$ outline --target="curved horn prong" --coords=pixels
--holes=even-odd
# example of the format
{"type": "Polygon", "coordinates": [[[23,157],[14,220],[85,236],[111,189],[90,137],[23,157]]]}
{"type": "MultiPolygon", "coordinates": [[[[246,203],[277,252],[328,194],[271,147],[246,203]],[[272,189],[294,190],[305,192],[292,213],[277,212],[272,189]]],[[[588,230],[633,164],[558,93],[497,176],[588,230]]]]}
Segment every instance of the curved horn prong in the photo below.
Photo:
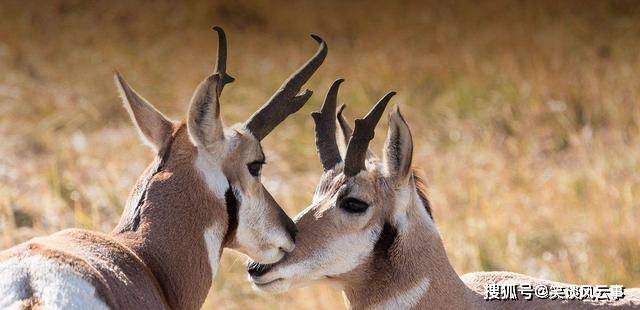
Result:
{"type": "Polygon", "coordinates": [[[229,83],[232,83],[236,79],[226,73],[227,49],[227,44],[226,35],[223,29],[218,26],[214,26],[212,29],[218,33],[218,45],[216,61],[216,66],[214,70],[214,74],[218,74],[221,76],[219,89],[220,87],[220,92],[224,86],[229,83]]]}
{"type": "Polygon", "coordinates": [[[336,139],[336,124],[335,119],[336,115],[337,95],[340,85],[345,79],[338,79],[333,83],[328,91],[320,111],[314,112],[311,114],[315,123],[315,140],[318,153],[323,167],[325,171],[333,169],[335,165],[342,161],[336,139]]]}
{"type": "Polygon", "coordinates": [[[310,36],[319,43],[319,48],[312,58],[311,58],[285,81],[276,93],[257,111],[245,122],[245,126],[258,140],[262,140],[266,136],[280,123],[289,115],[299,110],[312,95],[312,91],[307,89],[303,93],[298,94],[303,86],[310,78],[323,62],[327,54],[328,49],[326,44],[323,39],[316,35],[310,36]]]}
{"type": "MultiPolygon", "coordinates": [[[[350,125],[349,122],[344,115],[343,112],[346,107],[346,104],[343,104],[338,110],[337,116],[337,120],[339,124],[342,136],[336,139],[342,139],[343,143],[338,143],[341,154],[345,155],[346,151],[347,145],[351,136],[352,136],[353,130],[350,125]]],[[[369,149],[367,149],[367,159],[375,157],[374,153],[369,149]]]]}
{"type": "Polygon", "coordinates": [[[392,96],[396,94],[395,92],[390,92],[380,99],[363,119],[356,119],[353,133],[349,141],[345,158],[344,174],[348,176],[354,176],[366,168],[365,163],[369,142],[373,139],[375,132],[375,128],[392,96]]]}
{"type": "Polygon", "coordinates": [[[348,121],[344,115],[343,112],[346,107],[346,104],[342,104],[339,108],[336,116],[337,126],[336,135],[336,139],[341,156],[343,158],[345,157],[349,139],[350,139],[353,130],[352,129],[348,121]]]}
{"type": "Polygon", "coordinates": [[[343,136],[345,142],[348,142],[352,134],[353,130],[350,126],[348,122],[343,114],[344,109],[346,108],[346,104],[342,104],[338,110],[337,115],[337,120],[340,126],[343,136]]]}

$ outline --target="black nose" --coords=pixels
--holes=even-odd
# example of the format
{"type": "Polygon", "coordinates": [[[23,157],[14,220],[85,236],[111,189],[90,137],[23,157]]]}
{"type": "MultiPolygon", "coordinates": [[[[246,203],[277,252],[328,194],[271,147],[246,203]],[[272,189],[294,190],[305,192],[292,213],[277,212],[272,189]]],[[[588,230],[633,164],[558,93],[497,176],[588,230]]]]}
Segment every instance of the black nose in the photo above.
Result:
{"type": "Polygon", "coordinates": [[[248,274],[252,277],[258,277],[263,275],[268,272],[272,265],[262,264],[261,264],[254,262],[250,262],[247,267],[248,274]]]}

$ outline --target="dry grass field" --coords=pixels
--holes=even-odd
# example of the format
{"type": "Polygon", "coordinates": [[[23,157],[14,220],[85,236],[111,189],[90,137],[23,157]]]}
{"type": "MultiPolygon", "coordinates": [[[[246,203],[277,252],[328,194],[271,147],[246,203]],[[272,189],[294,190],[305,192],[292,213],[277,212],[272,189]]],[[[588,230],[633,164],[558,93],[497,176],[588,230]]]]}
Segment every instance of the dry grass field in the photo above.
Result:
{"type": "MultiPolygon", "coordinates": [[[[329,42],[329,57],[307,87],[317,91],[305,108],[277,128],[264,142],[268,160],[262,179],[291,217],[308,204],[321,170],[313,142],[313,123],[308,113],[317,109],[330,83],[339,76],[346,79],[340,99],[349,105],[348,116],[362,115],[377,98],[390,89],[400,92],[393,101],[400,104],[414,133],[415,162],[427,175],[434,214],[454,266],[459,273],[481,270],[509,270],[566,282],[640,286],[640,4],[634,1],[508,1],[351,2],[347,1],[286,3],[282,1],[238,2],[190,1],[183,3],[139,1],[0,1],[0,250],[35,236],[73,226],[109,232],[117,222],[130,188],[153,155],[139,140],[119,100],[112,78],[113,69],[119,69],[134,87],[175,120],[183,116],[195,85],[212,70],[217,38],[209,27],[221,24],[229,34],[229,72],[238,79],[225,89],[221,110],[228,123],[245,120],[316,47],[307,34],[318,33],[329,42]]],[[[343,307],[341,293],[329,287],[308,287],[277,296],[255,293],[246,280],[243,256],[227,250],[205,309],[333,309],[343,307]]],[[[386,120],[380,127],[373,147],[380,148],[386,131],[386,120]]]]}

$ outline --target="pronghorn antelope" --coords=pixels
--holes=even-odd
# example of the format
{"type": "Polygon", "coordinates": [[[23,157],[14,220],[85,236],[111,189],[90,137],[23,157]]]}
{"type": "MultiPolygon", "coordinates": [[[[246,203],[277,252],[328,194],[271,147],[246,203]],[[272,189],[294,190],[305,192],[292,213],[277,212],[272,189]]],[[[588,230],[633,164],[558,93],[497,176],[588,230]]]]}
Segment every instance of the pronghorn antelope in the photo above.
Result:
{"type": "Polygon", "coordinates": [[[119,225],[109,234],[76,229],[62,231],[46,237],[35,238],[0,253],[0,308],[101,309],[197,309],[202,305],[210,288],[224,247],[235,249],[261,262],[274,263],[294,249],[295,226],[261,183],[260,174],[265,158],[260,141],[288,116],[301,108],[313,93],[309,89],[299,95],[301,88],[322,63],[327,53],[327,46],[321,38],[311,35],[320,45],[315,55],[287,80],[265,104],[244,123],[225,128],[220,116],[220,95],[224,86],[234,80],[226,71],[226,38],[222,28],[215,27],[219,38],[216,72],[202,81],[192,97],[186,122],[176,122],[169,120],[132,89],[117,72],[115,78],[126,108],[144,139],[156,153],[156,157],[139,179],[129,197],[119,225]]]}
{"type": "MultiPolygon", "coordinates": [[[[296,249],[279,262],[269,265],[250,263],[248,269],[252,283],[261,290],[278,292],[320,281],[332,284],[343,290],[349,308],[358,309],[553,309],[563,308],[580,309],[604,305],[594,301],[562,301],[545,299],[498,301],[484,301],[485,284],[541,284],[566,287],[568,285],[507,272],[488,272],[472,273],[459,277],[449,262],[439,233],[433,220],[423,181],[411,166],[413,145],[410,129],[397,108],[390,115],[383,160],[379,161],[368,150],[368,145],[374,134],[374,129],[393,93],[387,95],[377,103],[365,118],[356,120],[353,132],[342,115],[342,109],[338,112],[336,125],[336,96],[341,79],[331,86],[321,110],[312,114],[316,125],[316,143],[324,172],[314,194],[312,204],[295,218],[297,229],[296,249]]],[[[640,292],[636,289],[626,291],[627,297],[605,306],[640,307],[640,292]]]]}

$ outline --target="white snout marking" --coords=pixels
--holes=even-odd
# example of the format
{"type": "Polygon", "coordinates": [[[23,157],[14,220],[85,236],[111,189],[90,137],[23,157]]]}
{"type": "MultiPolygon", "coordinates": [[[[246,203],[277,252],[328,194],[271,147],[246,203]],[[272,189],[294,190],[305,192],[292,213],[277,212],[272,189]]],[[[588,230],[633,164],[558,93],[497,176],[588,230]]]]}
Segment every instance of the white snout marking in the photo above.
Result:
{"type": "Polygon", "coordinates": [[[274,263],[278,261],[288,252],[293,251],[295,244],[283,226],[278,222],[267,221],[266,219],[270,218],[268,212],[275,212],[274,206],[265,205],[265,200],[258,197],[249,197],[238,191],[234,191],[239,197],[242,204],[239,210],[239,221],[236,233],[236,239],[240,246],[239,250],[243,251],[254,260],[260,263],[274,263]]]}
{"type": "Polygon", "coordinates": [[[312,253],[304,253],[300,254],[302,260],[290,263],[286,260],[274,266],[272,271],[260,277],[260,281],[264,283],[278,279],[290,279],[307,282],[307,281],[320,279],[326,276],[332,276],[345,273],[354,269],[370,256],[376,241],[381,233],[381,226],[373,226],[363,231],[345,235],[317,249],[312,253]]]}

